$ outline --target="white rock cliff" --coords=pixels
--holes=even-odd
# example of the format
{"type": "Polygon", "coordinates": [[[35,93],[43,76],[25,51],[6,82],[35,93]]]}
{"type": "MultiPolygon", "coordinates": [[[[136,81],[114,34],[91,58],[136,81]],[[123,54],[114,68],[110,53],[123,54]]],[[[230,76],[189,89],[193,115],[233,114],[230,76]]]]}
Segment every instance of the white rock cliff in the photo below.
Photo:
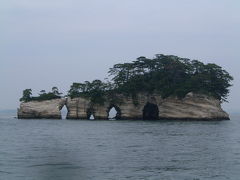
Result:
{"type": "Polygon", "coordinates": [[[163,99],[159,96],[155,94],[151,95],[147,94],[137,94],[137,103],[134,103],[134,101],[131,97],[127,97],[122,95],[118,95],[118,98],[122,101],[114,103],[108,100],[101,105],[92,103],[88,98],[75,98],[59,99],[44,101],[34,101],[23,103],[22,102],[18,111],[18,118],[23,119],[32,118],[61,119],[61,115],[60,111],[65,104],[68,110],[67,119],[89,119],[90,115],[92,115],[97,119],[108,119],[109,110],[113,107],[117,110],[117,114],[116,119],[146,119],[150,118],[157,119],[176,119],[199,120],[228,120],[229,116],[226,112],[222,110],[220,101],[210,96],[188,93],[185,98],[181,99],[174,97],[170,97],[163,99]],[[147,103],[151,108],[147,109],[147,103]],[[154,116],[150,114],[154,114],[154,116]]]}
{"type": "Polygon", "coordinates": [[[23,119],[61,119],[61,113],[60,111],[65,104],[66,100],[64,99],[55,99],[53,100],[39,101],[35,101],[25,102],[20,104],[20,108],[18,110],[18,118],[23,119]]]}

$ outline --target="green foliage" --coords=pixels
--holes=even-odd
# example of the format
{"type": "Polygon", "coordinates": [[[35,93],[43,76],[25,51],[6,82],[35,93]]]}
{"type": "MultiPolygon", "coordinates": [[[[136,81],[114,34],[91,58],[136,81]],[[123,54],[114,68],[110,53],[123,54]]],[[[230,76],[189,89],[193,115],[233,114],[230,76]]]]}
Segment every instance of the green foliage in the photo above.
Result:
{"type": "Polygon", "coordinates": [[[116,91],[112,90],[110,90],[106,92],[106,97],[110,103],[111,104],[120,104],[124,103],[120,95],[121,94],[117,94],[116,91]]]}
{"type": "Polygon", "coordinates": [[[112,80],[115,88],[120,92],[125,94],[129,94],[133,95],[139,92],[143,92],[154,93],[152,92],[160,93],[163,98],[174,95],[182,99],[189,92],[193,92],[202,93],[206,94],[211,95],[221,100],[225,101],[229,92],[230,83],[233,79],[229,74],[219,66],[215,64],[203,64],[202,62],[195,60],[190,60],[185,58],[181,58],[176,56],[157,54],[154,59],[150,59],[143,57],[139,57],[137,60],[130,63],[117,64],[112,67],[109,71],[109,75],[112,76],[112,80]]]}
{"type": "Polygon", "coordinates": [[[118,96],[115,94],[131,95],[134,104],[138,105],[137,93],[141,92],[152,93],[158,93],[164,98],[168,97],[172,95],[180,98],[184,98],[186,94],[190,92],[201,93],[213,96],[225,102],[229,91],[230,83],[233,79],[228,72],[224,70],[219,66],[215,64],[205,64],[197,60],[192,60],[185,58],[181,58],[176,56],[157,54],[152,60],[144,57],[140,57],[130,63],[116,64],[109,70],[109,74],[112,78],[112,83],[105,83],[99,80],[95,80],[92,82],[85,81],[85,83],[73,83],[68,94],[72,98],[81,96],[90,98],[92,102],[99,103],[103,103],[106,97],[113,103],[119,100],[118,96]]]}
{"type": "Polygon", "coordinates": [[[59,96],[63,93],[59,93],[58,89],[57,87],[53,87],[51,92],[46,93],[46,91],[45,90],[41,90],[39,96],[32,97],[31,94],[32,96],[32,91],[31,89],[27,89],[23,91],[23,97],[19,100],[24,102],[33,101],[39,101],[48,100],[61,98],[61,96],[59,96]]]}
{"type": "Polygon", "coordinates": [[[55,96],[59,96],[63,93],[60,93],[57,87],[53,87],[52,90],[52,94],[54,94],[55,96]]]}
{"type": "Polygon", "coordinates": [[[83,83],[73,83],[71,86],[69,91],[68,92],[68,96],[72,97],[70,98],[81,97],[86,97],[90,98],[91,102],[100,104],[104,103],[105,99],[106,92],[111,89],[111,84],[102,82],[101,80],[95,80],[91,82],[87,81],[86,81],[83,83]]]}
{"type": "MultiPolygon", "coordinates": [[[[141,92],[148,93],[158,93],[164,98],[171,96],[176,96],[182,99],[189,92],[201,93],[213,96],[219,100],[226,101],[229,91],[230,83],[234,78],[226,71],[216,64],[205,64],[197,60],[192,60],[171,55],[157,54],[152,60],[145,57],[140,57],[130,63],[116,64],[111,68],[109,70],[109,74],[112,78],[112,82],[103,82],[100,80],[95,80],[91,82],[87,81],[83,83],[73,83],[68,92],[68,96],[72,98],[81,97],[87,97],[94,103],[103,104],[106,98],[113,104],[122,100],[118,96],[119,94],[131,96],[135,105],[138,104],[137,94],[141,92]]],[[[46,93],[45,89],[41,91],[38,97],[31,97],[32,93],[31,89],[27,89],[23,91],[23,96],[19,101],[42,100],[46,100],[60,98],[62,93],[59,92],[57,87],[53,87],[51,92],[46,93]]]]}
{"type": "Polygon", "coordinates": [[[22,98],[20,98],[21,103],[23,100],[23,102],[27,102],[31,100],[32,90],[33,89],[26,89],[24,91],[23,89],[23,94],[22,98]]]}

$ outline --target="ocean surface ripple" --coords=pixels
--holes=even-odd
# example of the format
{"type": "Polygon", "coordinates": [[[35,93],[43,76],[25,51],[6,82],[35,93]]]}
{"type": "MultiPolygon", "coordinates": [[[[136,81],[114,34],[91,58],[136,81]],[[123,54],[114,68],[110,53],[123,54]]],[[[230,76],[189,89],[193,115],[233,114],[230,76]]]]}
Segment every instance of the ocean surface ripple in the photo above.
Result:
{"type": "Polygon", "coordinates": [[[240,116],[233,116],[230,121],[125,121],[67,120],[19,120],[11,118],[0,118],[0,180],[126,180],[206,180],[237,180],[240,176],[240,116]]]}

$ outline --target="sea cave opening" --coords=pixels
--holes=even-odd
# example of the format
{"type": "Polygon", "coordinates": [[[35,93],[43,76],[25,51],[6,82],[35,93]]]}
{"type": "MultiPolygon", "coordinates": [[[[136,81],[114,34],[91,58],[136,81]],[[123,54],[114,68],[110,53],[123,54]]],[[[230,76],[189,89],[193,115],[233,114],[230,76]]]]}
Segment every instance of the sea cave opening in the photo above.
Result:
{"type": "Polygon", "coordinates": [[[108,119],[111,120],[117,120],[121,119],[121,112],[120,108],[114,105],[111,105],[108,109],[108,119]]]}
{"type": "Polygon", "coordinates": [[[87,119],[90,120],[94,120],[95,119],[94,110],[91,108],[87,110],[87,119]]]}
{"type": "Polygon", "coordinates": [[[159,119],[159,110],[157,105],[155,104],[149,103],[149,102],[144,106],[143,113],[143,119],[146,120],[155,120],[159,119]]]}
{"type": "Polygon", "coordinates": [[[66,119],[67,117],[68,110],[65,104],[60,110],[61,114],[61,119],[66,119]]]}
{"type": "Polygon", "coordinates": [[[91,114],[91,117],[90,115],[89,120],[94,120],[95,118],[93,114],[91,114]]]}

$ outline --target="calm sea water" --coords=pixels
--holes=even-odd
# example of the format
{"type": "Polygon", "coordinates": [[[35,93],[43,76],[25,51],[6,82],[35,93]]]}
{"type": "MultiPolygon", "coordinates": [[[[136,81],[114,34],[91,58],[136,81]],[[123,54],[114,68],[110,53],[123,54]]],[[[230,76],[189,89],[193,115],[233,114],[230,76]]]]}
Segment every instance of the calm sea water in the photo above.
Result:
{"type": "Polygon", "coordinates": [[[18,120],[10,117],[5,114],[0,116],[0,180],[126,180],[138,180],[142,179],[147,180],[203,180],[207,179],[212,180],[235,180],[240,179],[240,116],[232,116],[232,121],[216,121],[212,122],[206,121],[156,121],[98,121],[90,120],[86,121],[56,120],[18,120]]]}

